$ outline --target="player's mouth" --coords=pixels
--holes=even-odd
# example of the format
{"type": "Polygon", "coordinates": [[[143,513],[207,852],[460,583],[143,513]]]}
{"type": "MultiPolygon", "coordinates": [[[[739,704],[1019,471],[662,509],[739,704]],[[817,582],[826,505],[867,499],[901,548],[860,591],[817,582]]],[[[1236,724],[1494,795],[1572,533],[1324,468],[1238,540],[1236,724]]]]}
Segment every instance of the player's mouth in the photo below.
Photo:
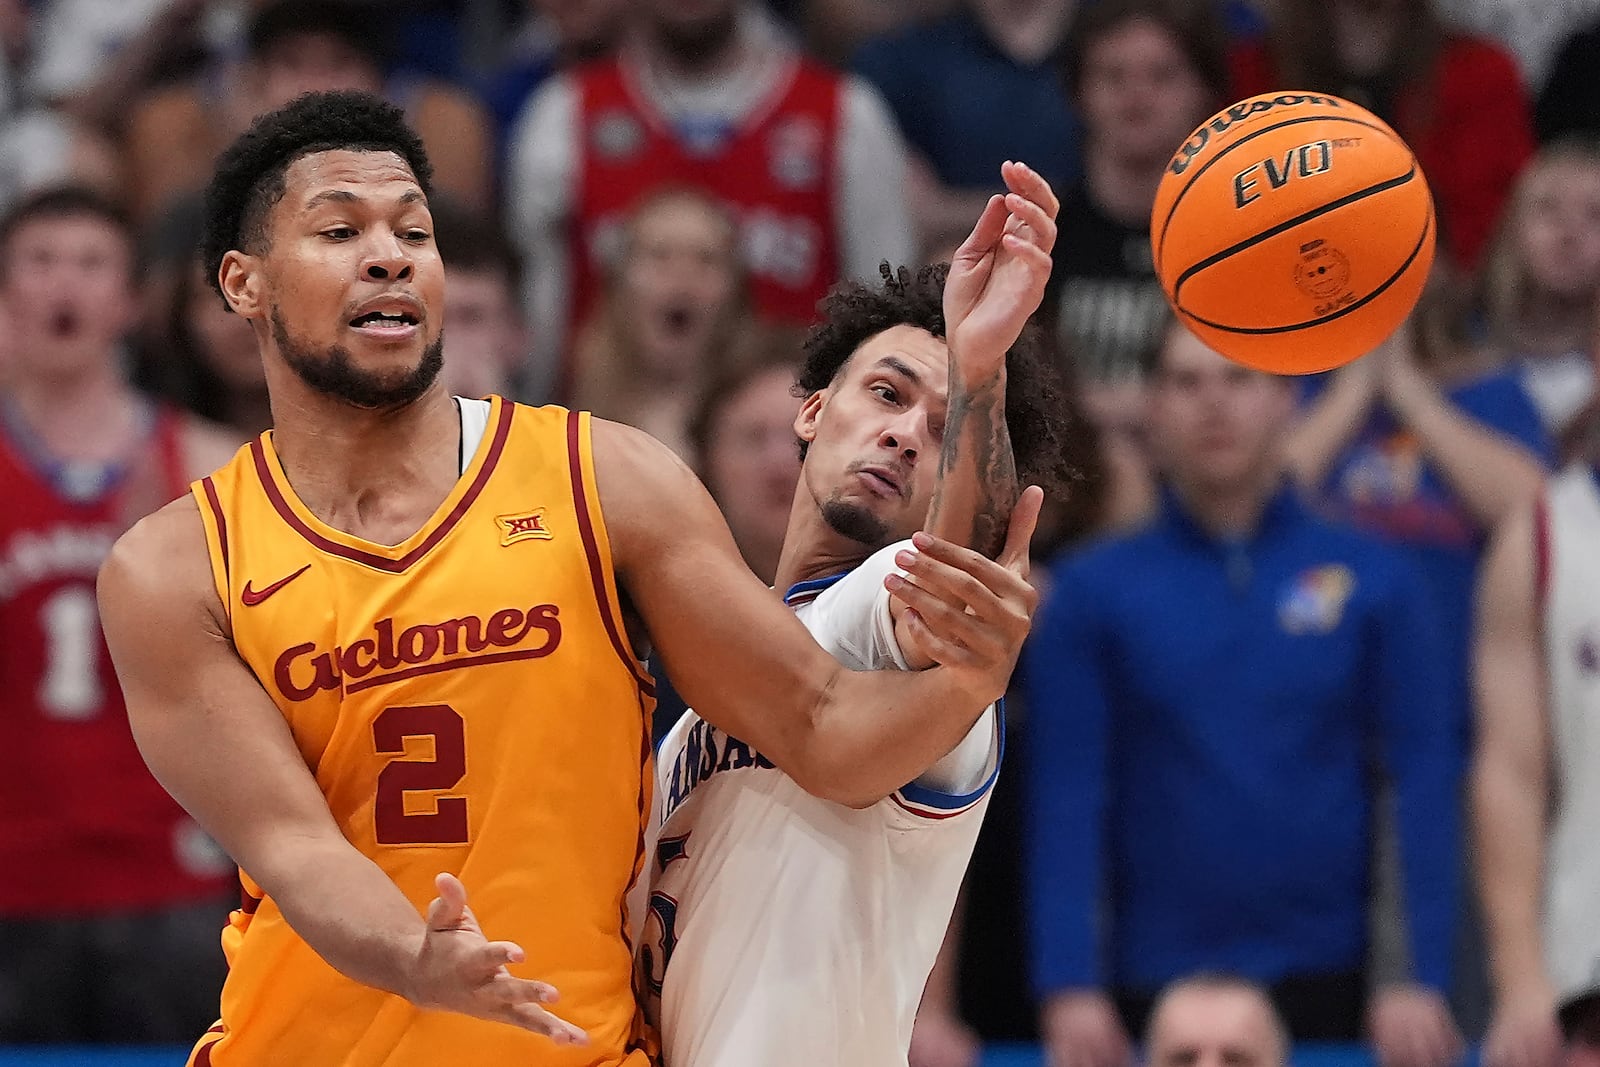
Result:
{"type": "Polygon", "coordinates": [[[422,318],[420,306],[414,301],[400,298],[388,298],[365,306],[347,323],[351,328],[368,335],[385,340],[401,340],[409,338],[417,332],[422,318]]]}
{"type": "Polygon", "coordinates": [[[889,499],[897,499],[904,495],[903,484],[898,475],[889,468],[881,466],[860,467],[856,472],[858,477],[872,494],[889,499]]]}

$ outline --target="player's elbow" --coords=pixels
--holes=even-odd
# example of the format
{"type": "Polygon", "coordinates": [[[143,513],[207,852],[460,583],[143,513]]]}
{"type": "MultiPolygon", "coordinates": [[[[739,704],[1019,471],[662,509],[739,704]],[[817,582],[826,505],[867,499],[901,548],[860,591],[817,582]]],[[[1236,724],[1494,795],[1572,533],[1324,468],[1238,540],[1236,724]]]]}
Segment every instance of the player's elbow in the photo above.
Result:
{"type": "Polygon", "coordinates": [[[806,764],[787,772],[799,786],[812,796],[850,808],[859,809],[870,807],[891,793],[895,786],[886,786],[863,773],[864,768],[848,766],[851,761],[844,758],[830,758],[818,761],[815,765],[806,764]]]}
{"type": "Polygon", "coordinates": [[[898,786],[882,782],[882,760],[861,749],[859,741],[844,723],[824,709],[818,709],[810,721],[803,741],[788,753],[787,766],[780,765],[793,781],[812,796],[851,808],[867,808],[888,795],[898,786]]]}

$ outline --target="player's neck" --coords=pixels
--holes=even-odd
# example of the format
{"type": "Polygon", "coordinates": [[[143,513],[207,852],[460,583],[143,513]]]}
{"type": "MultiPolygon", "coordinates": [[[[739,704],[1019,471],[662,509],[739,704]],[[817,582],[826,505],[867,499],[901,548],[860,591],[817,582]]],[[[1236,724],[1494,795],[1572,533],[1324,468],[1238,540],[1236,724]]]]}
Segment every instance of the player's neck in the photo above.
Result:
{"type": "Polygon", "coordinates": [[[58,375],[30,374],[19,375],[10,383],[9,392],[14,412],[48,452],[58,459],[89,460],[111,460],[120,457],[137,434],[136,394],[110,360],[75,373],[58,375]]]}
{"type": "Polygon", "coordinates": [[[824,521],[819,508],[802,481],[797,491],[772,585],[781,594],[797,583],[841,573],[857,566],[871,554],[871,547],[841,535],[824,521]]]}
{"type": "Polygon", "coordinates": [[[1151,210],[1162,173],[1159,166],[1152,168],[1146,161],[1121,158],[1109,152],[1091,150],[1085,156],[1085,181],[1091,200],[1104,214],[1121,223],[1147,227],[1151,210]]]}
{"type": "Polygon", "coordinates": [[[439,382],[415,402],[397,410],[365,411],[295,383],[296,387],[274,390],[272,445],[291,487],[304,505],[319,519],[336,529],[383,544],[399,543],[421,526],[453,488],[459,477],[460,418],[453,400],[439,382]]]}

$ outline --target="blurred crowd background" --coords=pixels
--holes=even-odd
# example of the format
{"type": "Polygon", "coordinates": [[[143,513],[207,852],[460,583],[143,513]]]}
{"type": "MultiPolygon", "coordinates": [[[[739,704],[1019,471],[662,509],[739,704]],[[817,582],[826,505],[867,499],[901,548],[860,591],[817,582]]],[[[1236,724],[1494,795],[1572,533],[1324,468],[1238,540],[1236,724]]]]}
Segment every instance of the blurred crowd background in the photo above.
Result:
{"type": "Polygon", "coordinates": [[[253,334],[210,293],[196,260],[201,190],[216,154],[256,116],[313,89],[379,91],[408,112],[436,166],[435,232],[447,267],[446,379],[453,392],[575,405],[649,430],[702,473],[754,571],[771,579],[796,482],[794,368],[817,301],[838,279],[947,259],[1013,158],[1050,178],[1063,200],[1053,276],[1039,318],[1077,408],[1073,493],[1052,503],[1035,551],[1045,603],[1008,707],[1009,754],[947,945],[925,999],[912,1060],[919,1067],[970,1067],[982,1042],[1041,1041],[1056,1067],[1122,1067],[1162,986],[1195,971],[1240,974],[1267,987],[1295,1040],[1370,1041],[1392,1067],[1442,1067],[1487,1032],[1506,1067],[1552,1064],[1556,1003],[1584,1006],[1542,957],[1549,885],[1600,915],[1600,891],[1546,846],[1563,801],[1600,772],[1600,751],[1555,728],[1565,694],[1600,672],[1600,636],[1575,625],[1571,676],[1507,651],[1541,646],[1541,606],[1581,565],[1535,567],[1531,518],[1553,478],[1589,478],[1600,449],[1594,383],[1600,284],[1600,0],[238,0],[0,0],[0,613],[0,1043],[186,1043],[211,1024],[223,970],[217,930],[238,894],[231,865],[143,774],[97,628],[92,576],[115,534],[271,424],[253,334]],[[1417,312],[1382,350],[1341,371],[1309,380],[1270,379],[1221,363],[1172,325],[1152,267],[1147,216],[1168,157],[1202,119],[1231,100],[1276,88],[1332,92],[1372,108],[1414,147],[1436,197],[1441,252],[1417,312]],[[1507,540],[1508,589],[1533,606],[1501,619],[1475,590],[1493,538],[1507,540]]]}

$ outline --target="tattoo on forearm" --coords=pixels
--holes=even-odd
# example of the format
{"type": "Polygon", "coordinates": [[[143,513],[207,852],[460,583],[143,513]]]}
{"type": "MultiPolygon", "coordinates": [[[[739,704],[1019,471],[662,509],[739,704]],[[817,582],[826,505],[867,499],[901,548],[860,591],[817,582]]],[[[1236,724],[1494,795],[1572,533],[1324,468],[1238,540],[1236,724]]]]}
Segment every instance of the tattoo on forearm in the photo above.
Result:
{"type": "Polygon", "coordinates": [[[938,473],[939,483],[930,507],[928,528],[939,529],[942,521],[970,508],[971,522],[970,531],[949,531],[957,537],[963,532],[968,546],[993,558],[1004,544],[1008,519],[1018,493],[1016,469],[1005,415],[1005,379],[1002,371],[972,390],[961,390],[952,383],[952,394],[947,413],[938,473]],[[973,474],[969,495],[960,479],[951,477],[962,463],[970,461],[973,474]]]}

